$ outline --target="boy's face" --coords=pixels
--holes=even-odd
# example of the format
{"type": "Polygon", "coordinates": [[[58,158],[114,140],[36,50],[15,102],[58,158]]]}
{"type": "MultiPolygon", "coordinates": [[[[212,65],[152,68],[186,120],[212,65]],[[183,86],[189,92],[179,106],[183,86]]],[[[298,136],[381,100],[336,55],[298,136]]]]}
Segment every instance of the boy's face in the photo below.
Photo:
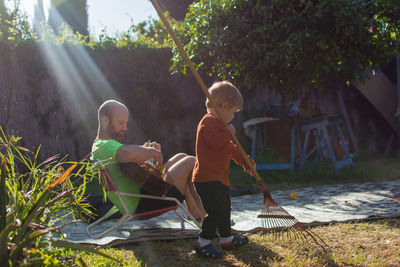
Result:
{"type": "Polygon", "coordinates": [[[227,104],[222,104],[221,109],[221,114],[222,118],[221,118],[224,122],[228,124],[234,119],[235,113],[239,111],[237,107],[235,106],[231,106],[227,104]]]}

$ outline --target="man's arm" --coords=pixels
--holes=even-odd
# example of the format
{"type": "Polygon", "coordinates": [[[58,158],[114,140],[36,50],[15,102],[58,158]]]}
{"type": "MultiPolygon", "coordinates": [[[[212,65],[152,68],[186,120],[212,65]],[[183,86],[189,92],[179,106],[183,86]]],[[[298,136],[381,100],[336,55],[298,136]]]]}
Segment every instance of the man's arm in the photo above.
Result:
{"type": "Polygon", "coordinates": [[[145,147],[137,145],[123,145],[117,150],[115,158],[120,163],[134,162],[135,163],[142,163],[152,158],[153,159],[160,165],[163,161],[163,157],[161,152],[160,152],[156,149],[152,147],[145,147]]]}

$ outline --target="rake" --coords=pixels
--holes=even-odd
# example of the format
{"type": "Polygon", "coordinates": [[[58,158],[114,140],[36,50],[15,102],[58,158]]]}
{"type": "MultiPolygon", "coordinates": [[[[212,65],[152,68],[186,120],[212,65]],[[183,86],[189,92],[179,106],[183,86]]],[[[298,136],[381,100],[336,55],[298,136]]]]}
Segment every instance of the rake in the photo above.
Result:
{"type": "MultiPolygon", "coordinates": [[[[262,219],[262,223],[263,227],[275,233],[282,234],[279,236],[284,236],[284,232],[288,238],[302,239],[302,240],[311,246],[326,251],[327,244],[319,236],[308,229],[279,205],[272,197],[260,177],[244,150],[235,136],[232,134],[232,139],[238,148],[243,158],[261,187],[264,197],[263,206],[261,210],[261,214],[257,217],[262,219]]],[[[165,16],[161,8],[155,0],[150,0],[177,47],[200,87],[216,112],[218,117],[221,118],[220,111],[213,99],[204,83],[184,49],[165,16]]],[[[221,120],[226,127],[228,125],[225,121],[221,120]]]]}
{"type": "Polygon", "coordinates": [[[295,217],[291,215],[284,209],[272,198],[264,199],[264,203],[260,213],[257,217],[262,219],[262,227],[272,232],[279,237],[293,239],[299,239],[317,251],[323,252],[325,255],[328,251],[328,246],[320,236],[313,232],[296,219],[295,217]]]}

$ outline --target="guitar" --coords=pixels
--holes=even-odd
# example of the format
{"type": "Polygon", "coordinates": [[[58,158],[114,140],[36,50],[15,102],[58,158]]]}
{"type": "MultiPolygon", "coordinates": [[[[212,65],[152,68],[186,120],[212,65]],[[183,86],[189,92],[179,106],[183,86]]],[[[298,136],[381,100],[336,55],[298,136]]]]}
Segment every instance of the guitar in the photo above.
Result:
{"type": "Polygon", "coordinates": [[[119,167],[122,173],[134,182],[139,185],[146,190],[152,193],[156,196],[165,196],[171,187],[171,184],[167,183],[163,180],[163,174],[157,169],[147,163],[142,164],[134,163],[120,163],[119,167]]]}

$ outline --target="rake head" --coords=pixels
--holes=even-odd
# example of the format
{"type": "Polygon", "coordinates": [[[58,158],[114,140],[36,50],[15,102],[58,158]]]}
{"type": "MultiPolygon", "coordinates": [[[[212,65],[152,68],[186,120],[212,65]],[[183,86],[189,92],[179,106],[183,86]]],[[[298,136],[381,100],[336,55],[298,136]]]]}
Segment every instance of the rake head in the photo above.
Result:
{"type": "Polygon", "coordinates": [[[277,204],[277,202],[273,200],[271,196],[266,197],[264,193],[264,204],[261,213],[258,217],[262,219],[262,225],[265,230],[269,231],[274,233],[274,237],[283,238],[287,238],[290,240],[299,240],[306,244],[308,247],[312,248],[317,251],[327,254],[328,250],[328,246],[323,240],[323,239],[302,224],[298,220],[277,204]]]}

